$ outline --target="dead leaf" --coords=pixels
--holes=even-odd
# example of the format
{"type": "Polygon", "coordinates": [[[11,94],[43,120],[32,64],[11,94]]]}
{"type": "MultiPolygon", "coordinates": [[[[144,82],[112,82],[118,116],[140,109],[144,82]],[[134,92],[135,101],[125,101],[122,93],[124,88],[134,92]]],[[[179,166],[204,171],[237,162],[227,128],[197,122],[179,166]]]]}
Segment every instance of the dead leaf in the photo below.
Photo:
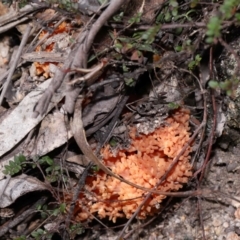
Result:
{"type": "MultiPolygon", "coordinates": [[[[21,175],[10,179],[10,180],[2,196],[0,203],[0,208],[4,208],[7,207],[13,203],[21,196],[25,194],[30,192],[37,191],[47,190],[47,188],[44,183],[43,183],[36,178],[23,174],[21,175]]],[[[0,189],[2,189],[5,185],[5,181],[7,181],[7,179],[2,179],[0,182],[0,189]]]]}
{"type": "MultiPolygon", "coordinates": [[[[43,94],[45,89],[47,89],[52,79],[49,79],[43,83],[25,97],[21,102],[8,116],[4,118],[0,124],[0,134],[1,138],[0,153],[0,157],[1,157],[10,150],[18,144],[31,130],[38,125],[47,113],[41,117],[40,115],[36,118],[32,117],[34,107],[39,100],[43,94]]],[[[62,90],[61,90],[54,94],[50,103],[48,110],[49,111],[62,99],[64,94],[62,90]]],[[[0,162],[0,180],[5,176],[2,172],[2,168],[11,160],[9,159],[3,162],[0,162]]]]}
{"type": "Polygon", "coordinates": [[[37,141],[34,145],[34,149],[31,153],[32,157],[36,155],[40,156],[44,155],[61,146],[65,143],[66,143],[69,138],[72,137],[72,133],[68,130],[66,124],[64,120],[64,115],[58,111],[56,111],[52,114],[50,114],[43,119],[38,135],[37,141]]]}
{"type": "Polygon", "coordinates": [[[0,16],[5,15],[8,11],[7,7],[5,5],[4,6],[2,2],[0,2],[0,16]]]}
{"type": "Polygon", "coordinates": [[[55,10],[51,9],[48,9],[43,12],[38,13],[36,14],[36,18],[37,18],[41,21],[47,22],[51,20],[55,15],[56,14],[55,10]]]}

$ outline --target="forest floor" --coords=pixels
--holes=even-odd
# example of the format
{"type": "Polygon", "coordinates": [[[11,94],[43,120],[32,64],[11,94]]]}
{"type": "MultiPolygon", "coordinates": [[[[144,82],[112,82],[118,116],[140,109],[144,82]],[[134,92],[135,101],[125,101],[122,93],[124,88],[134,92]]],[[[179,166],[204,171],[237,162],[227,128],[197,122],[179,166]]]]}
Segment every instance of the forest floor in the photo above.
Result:
{"type": "Polygon", "coordinates": [[[240,69],[240,6],[238,1],[203,2],[196,0],[184,1],[144,0],[120,1],[86,0],[77,2],[73,0],[15,1],[5,1],[0,2],[0,195],[0,239],[24,240],[29,239],[110,239],[137,239],[196,240],[201,239],[240,240],[240,158],[240,89],[239,85],[240,69]]]}

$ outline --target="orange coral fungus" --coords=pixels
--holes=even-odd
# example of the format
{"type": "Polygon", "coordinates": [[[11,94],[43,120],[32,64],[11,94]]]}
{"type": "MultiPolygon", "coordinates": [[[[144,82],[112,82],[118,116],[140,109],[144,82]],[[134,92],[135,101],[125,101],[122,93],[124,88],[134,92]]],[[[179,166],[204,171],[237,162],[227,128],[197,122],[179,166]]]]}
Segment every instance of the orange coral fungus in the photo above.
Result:
{"type": "MultiPolygon", "coordinates": [[[[165,126],[160,127],[150,134],[146,135],[138,135],[135,128],[130,128],[131,146],[127,149],[121,150],[115,155],[112,154],[108,146],[102,150],[103,161],[113,172],[134,183],[142,186],[146,188],[153,188],[159,181],[159,180],[169,168],[173,160],[181,150],[186,142],[189,140],[189,111],[185,109],[179,109],[171,117],[167,118],[165,126]]],[[[95,176],[87,178],[86,193],[81,195],[78,201],[76,211],[76,220],[81,221],[91,217],[89,213],[96,214],[101,218],[107,217],[114,222],[120,217],[130,218],[142,201],[143,201],[145,192],[139,189],[133,187],[112,177],[107,175],[101,171],[95,176]]],[[[191,170],[191,166],[189,162],[191,148],[189,146],[169,174],[164,182],[157,189],[166,192],[179,190],[192,174],[191,170]]],[[[152,194],[152,196],[140,211],[138,218],[143,218],[154,213],[159,208],[159,204],[166,196],[156,194],[152,194]]]]}
{"type": "MultiPolygon", "coordinates": [[[[70,25],[64,21],[59,25],[47,39],[45,43],[42,45],[37,46],[35,51],[38,52],[44,51],[45,52],[53,52],[55,46],[57,42],[58,45],[59,40],[64,37],[66,38],[66,36],[60,34],[66,33],[70,31],[70,25]],[[43,48],[43,45],[47,45],[45,46],[43,48]]],[[[50,72],[49,67],[50,62],[43,62],[45,63],[39,62],[35,62],[33,63],[36,69],[36,75],[42,75],[46,78],[48,78],[50,76],[50,72]]],[[[47,33],[47,31],[43,30],[42,30],[39,36],[39,40],[41,40],[47,33]]],[[[57,63],[51,62],[55,65],[60,65],[57,63]]],[[[51,24],[50,27],[52,27],[51,24]]]]}

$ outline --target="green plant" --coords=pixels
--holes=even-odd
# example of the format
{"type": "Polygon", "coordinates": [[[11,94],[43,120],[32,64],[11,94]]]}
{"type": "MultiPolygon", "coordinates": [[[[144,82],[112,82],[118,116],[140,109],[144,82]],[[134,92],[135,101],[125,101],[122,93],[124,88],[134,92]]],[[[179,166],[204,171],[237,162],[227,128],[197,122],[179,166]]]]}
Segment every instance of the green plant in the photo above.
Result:
{"type": "Polygon", "coordinates": [[[36,230],[31,233],[31,235],[34,239],[39,240],[43,239],[44,236],[44,239],[49,240],[51,240],[53,235],[53,233],[50,233],[40,228],[36,230]]]}
{"type": "Polygon", "coordinates": [[[44,219],[45,219],[50,216],[59,216],[57,215],[66,213],[66,204],[64,203],[62,203],[58,205],[59,206],[53,209],[48,209],[50,208],[46,205],[39,205],[37,206],[37,210],[41,213],[41,217],[44,219]]]}
{"type": "MultiPolygon", "coordinates": [[[[50,183],[56,182],[61,174],[61,169],[60,165],[56,164],[49,156],[45,156],[39,159],[38,158],[38,163],[43,166],[43,165],[47,165],[49,166],[45,169],[46,173],[46,178],[50,183]]],[[[34,165],[33,167],[35,167],[34,165]]]]}
{"type": "Polygon", "coordinates": [[[61,0],[63,1],[58,1],[59,5],[59,8],[65,9],[66,11],[73,12],[77,12],[78,10],[78,2],[76,2],[69,0],[61,0]]]}
{"type": "Polygon", "coordinates": [[[91,167],[92,171],[97,172],[101,169],[96,165],[94,165],[91,167]]]}
{"type": "Polygon", "coordinates": [[[124,78],[124,81],[126,85],[130,87],[134,87],[136,84],[136,80],[135,82],[133,78],[124,78]]]}
{"type": "MultiPolygon", "coordinates": [[[[126,86],[130,87],[134,87],[136,84],[136,82],[133,78],[129,77],[124,77],[124,81],[126,85],[126,86]]],[[[123,72],[128,73],[129,72],[129,68],[125,65],[123,64],[122,66],[123,72]]]]}
{"type": "Polygon", "coordinates": [[[186,39],[186,40],[182,42],[182,45],[179,45],[175,46],[175,51],[180,52],[183,50],[189,51],[193,51],[194,47],[191,40],[190,39],[186,39]]]}
{"type": "MultiPolygon", "coordinates": [[[[41,216],[42,219],[46,219],[46,218],[54,216],[55,217],[66,213],[66,205],[65,203],[61,203],[56,207],[50,210],[48,205],[38,205],[37,207],[37,211],[40,212],[41,216]]],[[[43,239],[52,239],[53,233],[51,233],[41,228],[38,228],[38,229],[32,232],[31,235],[34,239],[38,240],[43,239]]],[[[20,238],[19,240],[21,240],[20,238]]]]}
{"type": "Polygon", "coordinates": [[[15,238],[13,239],[15,240],[26,240],[27,239],[26,236],[19,236],[15,238]]]}
{"type": "Polygon", "coordinates": [[[155,39],[156,31],[155,32],[153,31],[157,29],[153,27],[152,28],[146,31],[140,31],[134,34],[133,37],[118,37],[116,40],[112,34],[110,34],[114,41],[114,47],[117,52],[121,52],[124,53],[137,50],[142,51],[150,52],[154,53],[157,51],[155,50],[154,50],[151,44],[154,40],[155,39]]]}
{"type": "Polygon", "coordinates": [[[145,44],[152,44],[155,39],[156,36],[160,29],[161,25],[157,24],[159,25],[156,25],[152,27],[151,27],[140,35],[141,40],[143,40],[145,44]]]}
{"type": "Polygon", "coordinates": [[[177,1],[175,0],[170,0],[169,3],[169,4],[171,11],[172,16],[176,17],[178,14],[178,7],[179,5],[177,1]]]}
{"type": "Polygon", "coordinates": [[[239,13],[235,13],[235,9],[237,8],[239,4],[239,0],[224,0],[224,2],[220,5],[219,10],[219,14],[210,18],[208,23],[207,26],[206,37],[207,35],[206,41],[207,43],[211,43],[213,42],[215,38],[217,38],[221,36],[221,31],[222,25],[224,20],[228,20],[233,17],[238,21],[240,21],[240,15],[239,13]]]}
{"type": "Polygon", "coordinates": [[[156,19],[156,22],[159,23],[170,22],[173,18],[175,21],[175,17],[179,16],[178,15],[178,9],[179,5],[177,1],[175,0],[170,0],[168,4],[166,4],[162,11],[159,14],[156,19]]]}
{"type": "Polygon", "coordinates": [[[207,29],[206,34],[207,36],[206,41],[207,43],[211,43],[213,42],[215,38],[220,37],[221,33],[221,25],[222,21],[219,17],[215,16],[214,16],[212,17],[211,17],[207,25],[207,29]]]}
{"type": "Polygon", "coordinates": [[[9,164],[5,166],[5,168],[3,171],[4,174],[14,175],[18,173],[23,170],[27,165],[27,164],[32,166],[32,168],[36,168],[37,164],[38,164],[41,166],[46,166],[47,164],[47,168],[45,169],[46,173],[46,179],[50,182],[56,182],[58,179],[60,174],[61,175],[64,177],[64,176],[61,171],[61,169],[60,165],[56,164],[49,156],[45,156],[40,158],[36,157],[33,161],[34,162],[26,162],[26,157],[22,155],[20,155],[14,157],[14,160],[9,161],[9,164]]]}
{"type": "Polygon", "coordinates": [[[22,170],[22,168],[26,166],[26,164],[24,163],[26,160],[25,156],[21,155],[17,156],[15,156],[13,161],[9,161],[9,165],[6,165],[4,170],[3,171],[4,174],[14,175],[18,173],[22,170]]]}
{"type": "Polygon", "coordinates": [[[80,235],[84,233],[85,232],[85,228],[83,227],[81,223],[76,223],[78,224],[74,224],[70,226],[69,231],[71,238],[71,239],[75,239],[76,234],[77,235],[80,235]]]}
{"type": "Polygon", "coordinates": [[[169,102],[171,103],[167,103],[169,104],[167,105],[169,109],[174,110],[179,108],[181,106],[178,104],[173,102],[169,102]]]}
{"type": "Polygon", "coordinates": [[[185,20],[185,19],[189,21],[192,21],[192,19],[189,15],[192,13],[195,13],[196,11],[192,9],[187,12],[182,14],[176,15],[176,17],[174,19],[175,21],[182,18],[185,20]]]}
{"type": "Polygon", "coordinates": [[[108,0],[98,0],[98,2],[102,5],[108,2],[106,1],[108,0]]]}
{"type": "Polygon", "coordinates": [[[51,5],[57,5],[58,7],[59,8],[65,10],[69,12],[75,13],[78,12],[78,1],[76,0],[46,0],[45,2],[51,5]]]}
{"type": "Polygon", "coordinates": [[[118,143],[118,141],[114,138],[112,137],[109,142],[109,145],[112,147],[116,147],[118,143]]]}
{"type": "Polygon", "coordinates": [[[123,20],[124,12],[120,12],[120,13],[113,16],[113,20],[117,22],[119,22],[123,20]]]}
{"type": "Polygon", "coordinates": [[[139,13],[136,13],[133,17],[129,19],[128,23],[131,25],[135,24],[140,22],[142,14],[143,13],[137,12],[139,13]]]}
{"type": "Polygon", "coordinates": [[[198,5],[199,1],[200,0],[191,0],[190,5],[191,8],[194,8],[198,5]]]}
{"type": "Polygon", "coordinates": [[[233,79],[228,79],[224,81],[220,82],[219,82],[215,80],[210,80],[208,84],[209,86],[210,87],[214,89],[220,89],[224,91],[225,91],[228,96],[233,96],[234,94],[234,89],[235,91],[238,86],[240,81],[240,80],[236,78],[231,78],[233,79]]]}
{"type": "Polygon", "coordinates": [[[219,9],[222,14],[224,19],[231,19],[229,18],[233,17],[234,13],[234,9],[238,6],[239,2],[239,0],[224,0],[223,4],[221,5],[219,9]]]}
{"type": "Polygon", "coordinates": [[[18,4],[19,6],[19,8],[21,8],[25,7],[28,3],[30,1],[26,0],[20,0],[18,4]]]}
{"type": "Polygon", "coordinates": [[[240,22],[240,13],[236,13],[235,16],[235,18],[239,24],[240,22]]]}
{"type": "Polygon", "coordinates": [[[197,54],[194,59],[195,60],[193,60],[189,62],[188,67],[191,71],[192,70],[197,66],[199,65],[202,58],[201,58],[199,54],[197,54]]]}

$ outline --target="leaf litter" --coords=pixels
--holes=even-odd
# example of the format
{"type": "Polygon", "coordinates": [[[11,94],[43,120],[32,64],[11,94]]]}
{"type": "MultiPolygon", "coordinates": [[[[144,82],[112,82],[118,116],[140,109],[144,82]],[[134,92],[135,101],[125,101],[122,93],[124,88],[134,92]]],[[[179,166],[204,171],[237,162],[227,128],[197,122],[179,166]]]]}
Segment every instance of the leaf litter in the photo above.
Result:
{"type": "MultiPolygon", "coordinates": [[[[64,239],[169,239],[239,239],[239,228],[238,157],[239,141],[237,108],[239,100],[239,61],[237,44],[239,36],[235,34],[239,26],[239,5],[233,2],[221,1],[220,7],[212,3],[208,5],[199,1],[182,2],[153,0],[147,1],[99,1],[34,1],[30,4],[20,1],[16,3],[18,7],[5,0],[0,5],[0,81],[2,85],[0,116],[0,161],[1,217],[0,235],[12,240],[20,236],[24,239],[50,239],[58,236],[64,239]],[[169,127],[168,120],[177,110],[188,108],[191,114],[189,131],[193,134],[184,147],[190,146],[193,150],[190,161],[192,168],[192,176],[179,194],[189,198],[168,198],[155,207],[160,209],[155,216],[142,220],[136,220],[134,214],[125,218],[121,213],[115,227],[106,219],[99,219],[97,214],[90,212],[91,216],[87,221],[77,222],[73,206],[85,193],[96,207],[104,199],[98,199],[97,192],[91,191],[85,182],[95,177],[110,179],[100,164],[88,170],[92,159],[82,154],[84,145],[101,160],[101,148],[108,146],[113,156],[131,147],[129,127],[137,127],[137,137],[154,133],[156,129],[169,127]],[[81,107],[83,112],[82,120],[87,140],[79,145],[70,123],[79,98],[83,99],[81,107]],[[34,231],[30,226],[35,222],[30,218],[21,219],[23,215],[32,214],[22,202],[22,210],[16,205],[33,191],[39,194],[39,206],[35,198],[30,204],[36,210],[35,216],[38,220],[34,231]],[[22,42],[27,28],[29,34],[25,43],[22,42]],[[222,14],[210,17],[216,9],[222,14]],[[235,67],[229,74],[229,62],[235,67]],[[208,86],[208,80],[212,81],[212,90],[208,86]],[[117,226],[123,221],[124,227],[117,226]],[[20,228],[20,224],[25,224],[25,228],[20,228]],[[99,68],[104,62],[104,68],[99,68]]],[[[165,180],[182,157],[176,154],[172,165],[158,184],[165,180]]],[[[154,194],[145,191],[143,204],[154,194]]],[[[142,152],[138,148],[134,150],[140,156],[142,152]]],[[[106,171],[114,170],[110,163],[106,171]]],[[[105,184],[100,181],[97,189],[105,184]]],[[[129,197],[128,201],[135,201],[129,197]]],[[[178,192],[172,192],[177,196],[178,192]]]]}

